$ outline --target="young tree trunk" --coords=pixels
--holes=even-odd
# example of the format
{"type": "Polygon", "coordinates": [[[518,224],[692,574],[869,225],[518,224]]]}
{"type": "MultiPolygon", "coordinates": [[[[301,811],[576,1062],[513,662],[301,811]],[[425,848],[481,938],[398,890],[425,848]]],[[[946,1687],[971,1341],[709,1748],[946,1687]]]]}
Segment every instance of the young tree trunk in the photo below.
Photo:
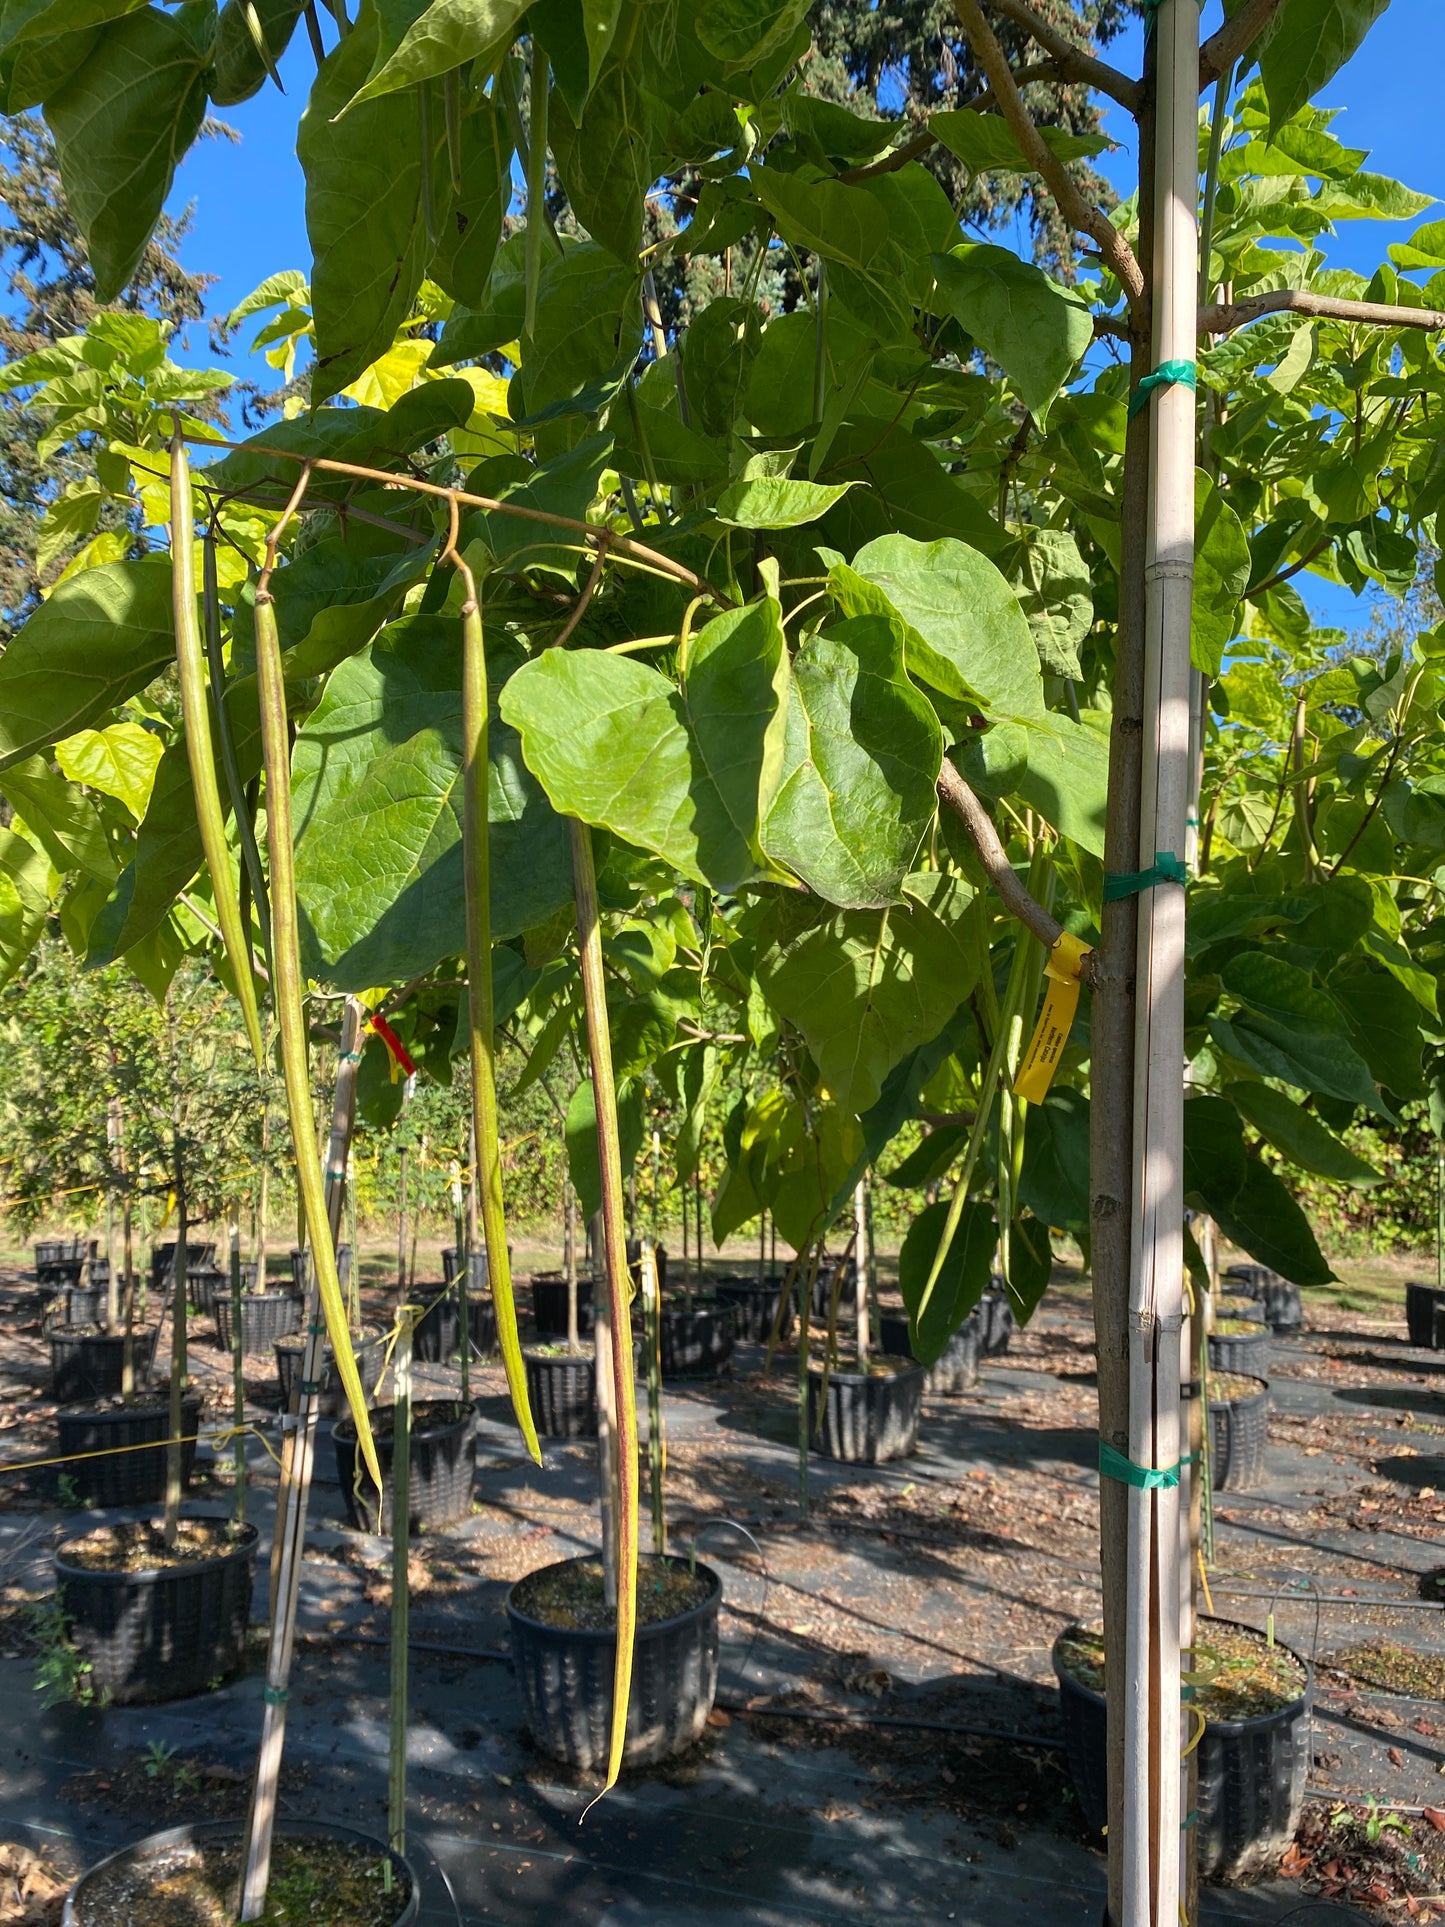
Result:
{"type": "Polygon", "coordinates": [[[184,1171],[178,1162],[176,1172],[176,1200],[177,1234],[171,1280],[172,1326],[169,1385],[169,1414],[163,1535],[166,1547],[173,1550],[177,1544],[182,1488],[183,1448],[182,1443],[183,1403],[187,1372],[187,1271],[188,1249],[187,1208],[184,1171]]]}
{"type": "Polygon", "coordinates": [[[394,1388],[392,1480],[392,1570],[389,1732],[388,1818],[389,1845],[395,1854],[406,1854],[409,1597],[411,1417],[411,1376],[414,1321],[409,1307],[403,1311],[393,1358],[394,1388]]]}

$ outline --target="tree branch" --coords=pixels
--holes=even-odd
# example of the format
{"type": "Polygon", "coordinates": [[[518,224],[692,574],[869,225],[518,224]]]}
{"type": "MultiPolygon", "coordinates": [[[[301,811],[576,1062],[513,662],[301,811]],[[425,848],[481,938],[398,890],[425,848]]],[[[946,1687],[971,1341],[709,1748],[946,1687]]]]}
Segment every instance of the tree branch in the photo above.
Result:
{"type": "Polygon", "coordinates": [[[1254,43],[1280,10],[1283,0],[1246,0],[1246,5],[1201,46],[1199,86],[1201,93],[1219,80],[1254,43]]]}
{"type": "Polygon", "coordinates": [[[1199,332],[1223,335],[1271,314],[1292,313],[1382,327],[1415,328],[1427,331],[1445,330],[1445,311],[1421,309],[1335,298],[1301,290],[1275,290],[1201,308],[1199,315],[1199,332]]]}
{"type": "Polygon", "coordinates": [[[1288,581],[1306,569],[1331,546],[1332,539],[1328,536],[1318,542],[1301,558],[1276,572],[1258,585],[1246,590],[1244,599],[1255,599],[1288,581]]]}
{"type": "Polygon", "coordinates": [[[955,8],[966,35],[998,99],[1001,111],[1032,170],[1040,174],[1051,192],[1062,216],[1073,228],[1094,240],[1104,261],[1119,281],[1136,313],[1146,305],[1146,286],[1138,262],[1124,237],[1098,208],[1085,199],[1066,169],[1043,140],[1025,106],[1004,53],[982,13],[977,0],[954,0],[955,8]]]}
{"type": "MultiPolygon", "coordinates": [[[[981,864],[1008,912],[1036,936],[1048,951],[1063,933],[1063,926],[1032,895],[1016,874],[996,829],[980,799],[946,756],[937,783],[938,796],[957,814],[978,854],[981,864]]],[[[1094,981],[1093,952],[1084,959],[1079,979],[1091,988],[1094,981]]]]}
{"type": "Polygon", "coordinates": [[[1024,28],[1052,58],[1061,71],[1061,77],[1087,85],[1109,96],[1132,113],[1137,114],[1141,95],[1139,84],[1118,70],[1098,59],[1048,23],[1024,0],[994,0],[996,10],[1024,28]]]}

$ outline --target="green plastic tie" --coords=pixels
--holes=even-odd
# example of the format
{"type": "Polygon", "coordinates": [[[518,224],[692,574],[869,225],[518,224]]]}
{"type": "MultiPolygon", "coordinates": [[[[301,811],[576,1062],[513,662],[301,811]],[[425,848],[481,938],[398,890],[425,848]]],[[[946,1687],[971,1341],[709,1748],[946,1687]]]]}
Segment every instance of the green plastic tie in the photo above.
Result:
{"type": "Polygon", "coordinates": [[[1141,379],[1129,401],[1128,415],[1131,420],[1147,406],[1150,395],[1154,390],[1176,385],[1186,387],[1193,392],[1197,387],[1197,365],[1193,360],[1167,360],[1154,371],[1141,379]]]}
{"type": "Polygon", "coordinates": [[[1180,1463],[1168,1468],[1154,1468],[1139,1466],[1101,1439],[1099,1446],[1099,1469],[1102,1475],[1135,1488],[1145,1490],[1172,1489],[1180,1484],[1180,1463]]]}
{"type": "Polygon", "coordinates": [[[1198,1824],[1200,1817],[1199,1811],[1196,1809],[1186,1816],[1181,1823],[1181,1831],[1186,1830],[1198,1824]]]}
{"type": "Polygon", "coordinates": [[[263,1691],[263,1703],[269,1706],[278,1707],[286,1705],[289,1701],[289,1690],[285,1688],[278,1688],[267,1685],[263,1691]]]}
{"type": "Polygon", "coordinates": [[[1182,859],[1170,852],[1156,852],[1155,864],[1140,873],[1105,875],[1103,887],[1103,902],[1109,903],[1140,894],[1146,890],[1165,883],[1173,883],[1183,887],[1188,879],[1182,859]]]}
{"type": "Polygon", "coordinates": [[[320,1395],[322,1388],[321,1382],[302,1380],[299,1389],[303,1395],[320,1395]]]}

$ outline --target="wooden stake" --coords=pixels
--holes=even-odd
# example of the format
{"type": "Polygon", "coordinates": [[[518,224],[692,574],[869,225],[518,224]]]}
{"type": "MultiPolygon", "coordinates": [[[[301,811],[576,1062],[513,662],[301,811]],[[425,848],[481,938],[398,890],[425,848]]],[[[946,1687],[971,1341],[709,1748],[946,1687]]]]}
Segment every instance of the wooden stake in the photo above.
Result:
{"type": "Polygon", "coordinates": [[[865,1182],[861,1177],[855,1189],[853,1255],[855,1270],[855,1308],[857,1353],[860,1370],[866,1372],[870,1355],[871,1343],[868,1279],[867,1207],[865,1182]]]}
{"type": "Polygon", "coordinates": [[[172,1269],[172,1329],[164,1522],[164,1543],[168,1549],[176,1548],[182,1490],[182,1465],[183,1403],[187,1371],[187,1205],[184,1170],[178,1158],[176,1174],[177,1239],[172,1269]]]}
{"type": "Polygon", "coordinates": [[[407,1775],[410,1503],[412,1352],[417,1307],[405,1306],[399,1312],[399,1330],[393,1355],[392,1568],[388,1821],[389,1843],[394,1854],[405,1855],[407,1775]]]}
{"type": "Polygon", "coordinates": [[[647,1378],[649,1421],[649,1463],[652,1513],[653,1553],[660,1556],[667,1552],[664,1498],[665,1449],[662,1397],[660,1324],[661,1310],[659,1285],[654,1240],[644,1239],[640,1263],[647,1355],[647,1378]]]}
{"type": "Polygon", "coordinates": [[[245,1524],[247,1505],[247,1470],[246,1441],[244,1432],[245,1414],[244,1358],[242,1346],[242,1282],[239,1226],[233,1214],[230,1226],[229,1277],[232,1324],[232,1369],[235,1495],[233,1505],[233,1521],[237,1526],[245,1524]]]}

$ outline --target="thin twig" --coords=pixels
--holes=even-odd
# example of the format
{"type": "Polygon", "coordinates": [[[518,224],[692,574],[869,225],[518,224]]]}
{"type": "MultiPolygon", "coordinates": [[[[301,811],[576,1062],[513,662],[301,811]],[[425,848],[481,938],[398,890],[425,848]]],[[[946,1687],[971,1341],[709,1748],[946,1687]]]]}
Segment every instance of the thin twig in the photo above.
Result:
{"type": "Polygon", "coordinates": [[[1245,599],[1253,600],[1285,583],[1306,569],[1331,546],[1333,538],[1327,535],[1313,546],[1305,555],[1293,563],[1277,571],[1260,584],[1247,590],[1245,599]]]}
{"type": "Polygon", "coordinates": [[[1280,10],[1283,0],[1246,0],[1246,4],[1201,46],[1199,91],[1205,91],[1233,66],[1254,43],[1280,10]]]}
{"type": "Polygon", "coordinates": [[[270,583],[277,564],[277,552],[281,537],[300,506],[310,481],[312,463],[307,461],[279,519],[267,535],[265,546],[266,562],[258,581],[255,597],[256,602],[271,601],[270,583]]]}
{"type": "Polygon", "coordinates": [[[1048,147],[1025,106],[1005,56],[981,10],[978,0],[953,0],[956,11],[975,54],[997,96],[1003,114],[1030,167],[1041,175],[1068,225],[1094,239],[1104,261],[1117,278],[1137,316],[1147,305],[1147,289],[1139,264],[1122,233],[1116,229],[1100,209],[1085,198],[1064,165],[1048,147]]]}
{"type": "Polygon", "coordinates": [[[606,542],[601,542],[598,546],[596,557],[587,581],[575,606],[551,646],[560,647],[565,645],[577,628],[599,584],[608,549],[606,542]]]}
{"type": "MultiPolygon", "coordinates": [[[[945,757],[937,784],[938,795],[959,817],[991,882],[1008,912],[1033,933],[1049,951],[1063,933],[1063,925],[1032,895],[1015,871],[997,831],[981,801],[950,760],[945,757]]],[[[1090,987],[1093,983],[1093,953],[1089,952],[1080,969],[1080,980],[1090,987]]]]}
{"type": "MultiPolygon", "coordinates": [[[[385,487],[427,495],[487,511],[577,532],[592,543],[604,543],[617,553],[649,564],[723,606],[732,606],[730,598],[695,572],[662,553],[610,529],[604,529],[583,520],[447,487],[412,476],[268,447],[205,436],[187,437],[208,447],[221,447],[271,459],[304,463],[307,479],[313,471],[344,475],[378,483],[385,487]]],[[[294,495],[287,519],[299,502],[299,495],[294,495]]]]}
{"type": "Polygon", "coordinates": [[[1064,78],[1090,86],[1112,98],[1131,112],[1137,114],[1141,93],[1138,83],[1120,71],[1100,60],[1043,19],[1026,0],[994,0],[995,9],[1025,29],[1056,62],[1064,78]]]}
{"type": "Polygon", "coordinates": [[[1234,302],[1209,305],[1200,309],[1199,332],[1222,335],[1269,315],[1285,312],[1391,328],[1413,328],[1429,331],[1445,330],[1445,311],[1342,299],[1306,291],[1285,289],[1247,296],[1234,302]]]}

